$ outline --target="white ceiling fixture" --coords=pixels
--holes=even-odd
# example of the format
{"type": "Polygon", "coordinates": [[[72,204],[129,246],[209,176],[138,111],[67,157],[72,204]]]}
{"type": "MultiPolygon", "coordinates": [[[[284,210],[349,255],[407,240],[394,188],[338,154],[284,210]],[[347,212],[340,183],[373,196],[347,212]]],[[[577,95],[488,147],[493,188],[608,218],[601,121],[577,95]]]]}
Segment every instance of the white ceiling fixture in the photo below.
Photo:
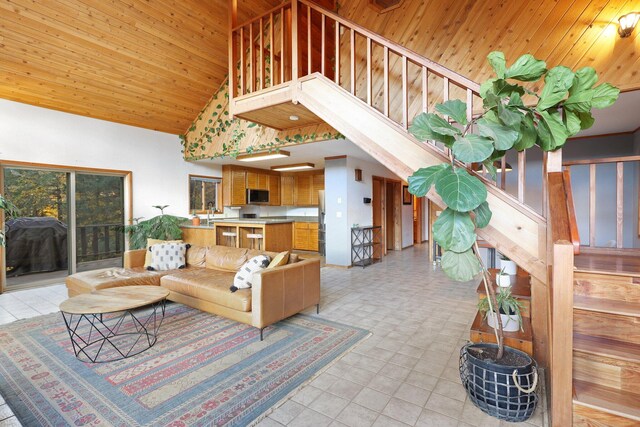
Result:
{"type": "Polygon", "coordinates": [[[315,165],[312,163],[299,163],[297,164],[286,165],[278,166],[272,166],[271,169],[275,171],[292,171],[296,170],[313,169],[315,165]]]}
{"type": "Polygon", "coordinates": [[[289,120],[293,121],[297,121],[299,120],[299,116],[295,115],[290,115],[289,118],[289,120]]]}
{"type": "Polygon", "coordinates": [[[286,158],[290,156],[290,151],[280,150],[276,152],[267,152],[247,154],[240,155],[235,158],[239,161],[247,162],[251,162],[267,160],[282,158],[286,158]]]}

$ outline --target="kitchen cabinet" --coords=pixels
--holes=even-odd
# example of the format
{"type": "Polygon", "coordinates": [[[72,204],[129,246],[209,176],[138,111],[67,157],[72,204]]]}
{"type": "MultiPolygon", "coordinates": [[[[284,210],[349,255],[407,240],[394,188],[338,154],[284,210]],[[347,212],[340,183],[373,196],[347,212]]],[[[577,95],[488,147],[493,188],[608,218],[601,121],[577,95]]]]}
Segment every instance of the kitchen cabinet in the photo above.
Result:
{"type": "Polygon", "coordinates": [[[285,175],[287,176],[281,176],[281,206],[294,206],[294,194],[295,180],[293,176],[285,175]]]}
{"type": "Polygon", "coordinates": [[[318,251],[318,223],[298,222],[294,222],[294,249],[312,251],[318,251]]]}
{"type": "Polygon", "coordinates": [[[246,205],[246,172],[238,170],[231,170],[231,196],[230,205],[233,206],[246,205]]]}
{"type": "Polygon", "coordinates": [[[269,190],[269,176],[268,174],[250,171],[246,172],[246,188],[248,189],[265,190],[269,190]]]}
{"type": "Polygon", "coordinates": [[[268,175],[268,179],[269,201],[269,205],[274,206],[281,206],[281,177],[278,175],[268,175]]]}
{"type": "Polygon", "coordinates": [[[308,206],[312,205],[313,176],[309,175],[295,175],[294,200],[294,205],[299,206],[308,206]]]}
{"type": "Polygon", "coordinates": [[[320,190],[324,190],[324,174],[317,174],[313,176],[312,181],[311,204],[315,206],[319,205],[318,197],[318,193],[320,190]]]}

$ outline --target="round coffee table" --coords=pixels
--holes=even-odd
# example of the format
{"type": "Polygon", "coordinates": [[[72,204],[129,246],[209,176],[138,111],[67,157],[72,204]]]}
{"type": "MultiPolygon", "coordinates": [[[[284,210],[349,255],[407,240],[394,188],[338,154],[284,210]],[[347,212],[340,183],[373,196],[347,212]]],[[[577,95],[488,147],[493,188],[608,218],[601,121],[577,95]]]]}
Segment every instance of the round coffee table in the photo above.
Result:
{"type": "Polygon", "coordinates": [[[94,363],[115,361],[136,355],[152,347],[157,340],[157,335],[165,313],[166,297],[170,294],[167,289],[157,286],[125,286],[96,291],[71,297],[60,304],[60,309],[67,328],[76,357],[80,360],[94,363]]]}

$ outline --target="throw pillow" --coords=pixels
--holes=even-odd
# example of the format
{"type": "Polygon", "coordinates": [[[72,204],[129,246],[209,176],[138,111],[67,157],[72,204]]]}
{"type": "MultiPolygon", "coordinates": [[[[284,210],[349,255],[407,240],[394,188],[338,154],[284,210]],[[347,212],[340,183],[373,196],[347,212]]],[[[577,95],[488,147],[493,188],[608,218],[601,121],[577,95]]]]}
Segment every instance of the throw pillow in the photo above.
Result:
{"type": "Polygon", "coordinates": [[[260,255],[250,259],[239,269],[234,278],[234,283],[230,288],[231,292],[235,292],[239,289],[251,288],[252,284],[251,281],[254,273],[264,270],[269,265],[270,259],[267,255],[260,255]]]}
{"type": "Polygon", "coordinates": [[[289,251],[285,251],[278,254],[274,257],[270,263],[267,268],[272,268],[284,265],[288,263],[289,257],[289,251]]]}
{"type": "Polygon", "coordinates": [[[149,250],[152,255],[152,260],[151,265],[146,269],[154,271],[157,270],[162,271],[185,268],[186,264],[185,255],[187,250],[190,245],[182,243],[163,243],[152,245],[149,250]]]}
{"type": "Polygon", "coordinates": [[[156,244],[167,243],[183,243],[183,241],[181,240],[173,240],[169,241],[165,240],[148,238],[147,240],[145,260],[144,267],[146,269],[150,266],[152,261],[151,252],[149,251],[150,247],[156,244]]]}

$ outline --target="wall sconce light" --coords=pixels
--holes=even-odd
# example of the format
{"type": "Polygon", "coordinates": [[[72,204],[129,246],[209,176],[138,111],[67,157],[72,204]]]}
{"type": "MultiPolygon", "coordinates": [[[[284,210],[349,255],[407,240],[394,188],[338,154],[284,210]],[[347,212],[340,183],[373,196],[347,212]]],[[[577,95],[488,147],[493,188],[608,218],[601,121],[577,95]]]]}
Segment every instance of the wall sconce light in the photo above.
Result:
{"type": "Polygon", "coordinates": [[[629,37],[635,28],[637,24],[640,19],[640,12],[631,12],[619,18],[619,25],[618,32],[621,38],[629,37]]]}

